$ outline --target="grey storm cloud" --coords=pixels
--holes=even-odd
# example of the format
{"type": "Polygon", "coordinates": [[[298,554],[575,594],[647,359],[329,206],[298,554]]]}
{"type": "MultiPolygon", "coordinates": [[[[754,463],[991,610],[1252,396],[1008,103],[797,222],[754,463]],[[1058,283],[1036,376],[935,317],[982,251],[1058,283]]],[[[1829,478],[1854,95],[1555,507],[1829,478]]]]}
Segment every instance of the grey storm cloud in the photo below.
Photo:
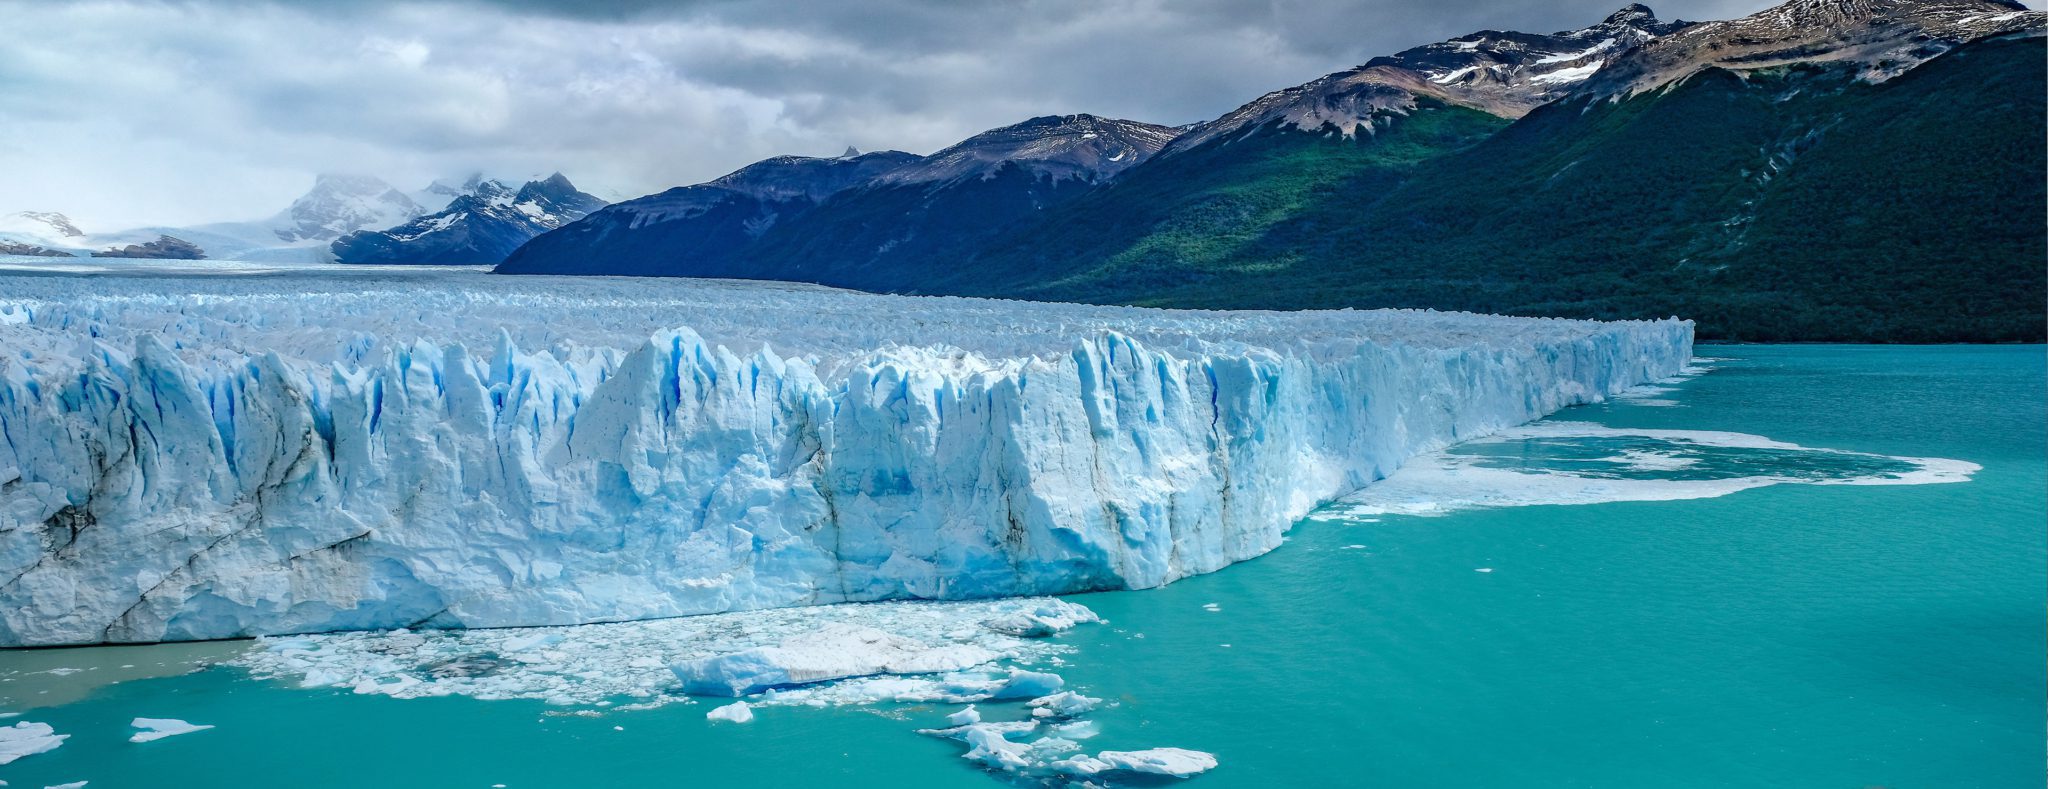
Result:
{"type": "MultiPolygon", "coordinates": [[[[1261,94],[1408,47],[1482,29],[1561,30],[1593,23],[1624,4],[1616,0],[1267,0],[970,0],[603,2],[512,0],[266,2],[262,0],[0,2],[0,172],[0,211],[59,209],[97,228],[254,218],[277,211],[322,172],[366,172],[405,188],[478,170],[509,179],[557,170],[608,198],[628,197],[707,179],[776,153],[830,155],[848,146],[929,152],[978,131],[1038,115],[1085,112],[1171,124],[1209,119],[1261,94]]],[[[1667,18],[1716,19],[1750,13],[1770,0],[1697,0],[1656,9],[1667,18]]]]}

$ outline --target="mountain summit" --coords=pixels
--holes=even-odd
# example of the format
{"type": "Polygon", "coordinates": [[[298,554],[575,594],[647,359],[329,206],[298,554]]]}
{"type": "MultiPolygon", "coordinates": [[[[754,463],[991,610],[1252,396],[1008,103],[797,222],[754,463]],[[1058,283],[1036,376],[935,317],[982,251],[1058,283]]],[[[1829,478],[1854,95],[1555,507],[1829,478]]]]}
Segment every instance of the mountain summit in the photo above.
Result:
{"type": "Polygon", "coordinates": [[[359,231],[337,239],[330,247],[338,263],[447,265],[494,265],[532,237],[576,220],[606,205],[604,201],[579,190],[559,172],[545,178],[527,182],[516,191],[500,181],[475,179],[464,185],[468,192],[453,199],[445,209],[382,231],[359,231]]]}
{"type": "Polygon", "coordinates": [[[1803,63],[1844,63],[1856,66],[1866,81],[1883,81],[1974,39],[2041,29],[2048,15],[2007,0],[1793,0],[1789,3],[1735,20],[1698,24],[1661,40],[1649,41],[1619,57],[1581,87],[1582,92],[1600,95],[1636,93],[1668,85],[1709,68],[1750,71],[1803,63]]]}
{"type": "Polygon", "coordinates": [[[331,240],[360,229],[388,227],[420,215],[423,211],[414,201],[382,180],[371,176],[335,174],[317,175],[314,187],[274,220],[276,237],[287,244],[331,240]]]}
{"type": "Polygon", "coordinates": [[[1378,57],[1354,69],[1330,74],[1302,85],[1269,93],[1215,120],[1190,129],[1170,146],[1169,154],[1190,150],[1210,141],[1277,125],[1311,132],[1328,128],[1347,136],[1373,133],[1375,116],[1412,109],[1420,96],[1505,117],[1517,117],[1562,95],[1628,49],[1687,28],[1692,23],[1659,21],[1649,7],[1632,3],[1587,28],[1544,34],[1487,30],[1378,57]]]}

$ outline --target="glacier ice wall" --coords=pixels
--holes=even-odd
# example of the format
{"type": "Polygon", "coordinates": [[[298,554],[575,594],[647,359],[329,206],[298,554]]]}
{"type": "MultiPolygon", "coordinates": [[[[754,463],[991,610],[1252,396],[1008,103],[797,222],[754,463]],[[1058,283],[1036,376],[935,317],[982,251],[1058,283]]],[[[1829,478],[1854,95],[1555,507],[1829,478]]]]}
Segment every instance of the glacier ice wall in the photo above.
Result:
{"type": "Polygon", "coordinates": [[[232,275],[0,276],[0,645],[143,642],[353,629],[564,624],[895,598],[953,599],[1157,586],[1266,553],[1310,509],[1386,475],[1408,457],[1677,372],[1691,355],[1692,324],[1682,321],[1604,323],[1412,311],[1216,313],[857,294],[816,288],[718,282],[494,277],[473,272],[349,275],[302,271],[232,275]]]}

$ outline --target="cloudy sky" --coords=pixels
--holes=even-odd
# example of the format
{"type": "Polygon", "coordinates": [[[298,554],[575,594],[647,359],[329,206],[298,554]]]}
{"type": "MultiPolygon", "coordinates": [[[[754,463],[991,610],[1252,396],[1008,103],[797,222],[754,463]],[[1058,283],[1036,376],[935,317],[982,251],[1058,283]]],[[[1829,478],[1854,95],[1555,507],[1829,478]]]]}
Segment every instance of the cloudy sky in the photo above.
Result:
{"type": "MultiPolygon", "coordinates": [[[[275,213],[307,188],[318,172],[366,173],[407,189],[477,170],[508,179],[559,170],[588,190],[612,200],[702,181],[774,154],[835,155],[849,145],[927,153],[978,131],[1045,114],[1084,112],[1172,124],[1209,119],[1263,93],[1411,46],[1481,29],[1559,30],[1591,24],[1623,4],[1615,0],[715,0],[592,2],[521,0],[406,3],[375,1],[0,2],[0,211],[66,211],[88,230],[254,218],[275,213]]],[[[1771,5],[1770,0],[1691,0],[1655,7],[1664,18],[1728,19],[1771,5]]]]}

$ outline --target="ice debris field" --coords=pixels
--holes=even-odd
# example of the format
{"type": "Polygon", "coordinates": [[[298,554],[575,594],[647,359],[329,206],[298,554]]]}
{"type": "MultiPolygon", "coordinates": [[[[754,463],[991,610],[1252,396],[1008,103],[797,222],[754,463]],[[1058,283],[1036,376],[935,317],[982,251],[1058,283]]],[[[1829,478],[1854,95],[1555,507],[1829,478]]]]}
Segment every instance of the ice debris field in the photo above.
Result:
{"type": "Polygon", "coordinates": [[[1136,776],[1191,777],[1218,765],[1210,753],[1174,747],[1088,752],[1083,743],[1101,731],[1090,716],[1105,700],[1072,690],[1057,672],[1070,648],[1049,637],[1100,619],[1084,606],[1050,597],[977,601],[905,601],[801,607],[637,622],[541,628],[360,632],[266,638],[234,662],[259,677],[300,685],[409,699],[453,695],[487,700],[534,699],[557,707],[552,714],[592,716],[678,703],[708,706],[705,717],[721,724],[753,724],[759,710],[898,704],[952,705],[946,713],[922,713],[944,724],[916,731],[961,742],[963,757],[999,775],[1040,780],[1118,779],[1136,776]],[[1013,712],[986,711],[977,705],[1021,702],[1013,712]]]}
{"type": "Polygon", "coordinates": [[[162,641],[363,629],[561,625],[871,600],[988,598],[1156,586],[1266,553],[1308,511],[1387,475],[1409,458],[1678,372],[1692,353],[1690,322],[1589,322],[1410,311],[1230,313],[871,295],[775,284],[493,276],[471,271],[332,276],[313,270],[204,274],[112,268],[88,275],[0,277],[0,646],[162,641]]]}

